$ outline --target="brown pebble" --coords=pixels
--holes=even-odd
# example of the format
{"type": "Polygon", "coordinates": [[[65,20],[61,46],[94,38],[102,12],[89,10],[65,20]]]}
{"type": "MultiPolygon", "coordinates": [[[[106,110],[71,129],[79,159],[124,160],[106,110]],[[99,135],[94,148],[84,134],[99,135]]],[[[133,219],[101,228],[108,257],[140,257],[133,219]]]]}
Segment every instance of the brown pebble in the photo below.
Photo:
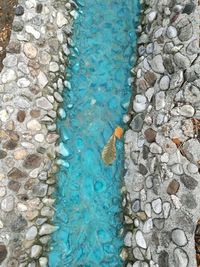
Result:
{"type": "Polygon", "coordinates": [[[170,195],[174,195],[178,192],[180,185],[178,181],[174,179],[169,183],[169,184],[167,188],[167,193],[170,195]]]}
{"type": "Polygon", "coordinates": [[[150,86],[153,86],[155,83],[157,79],[157,76],[155,75],[156,74],[150,71],[147,71],[144,76],[145,80],[147,81],[150,86]]]}
{"type": "Polygon", "coordinates": [[[31,110],[30,113],[31,117],[36,118],[38,118],[39,117],[41,112],[39,111],[41,110],[31,110]]]}
{"type": "Polygon", "coordinates": [[[151,128],[147,128],[149,129],[145,130],[144,134],[146,139],[149,143],[151,143],[155,142],[156,134],[157,134],[156,131],[151,128]]]}
{"type": "Polygon", "coordinates": [[[18,179],[27,177],[27,174],[24,172],[23,172],[17,168],[15,167],[11,169],[7,175],[9,178],[16,180],[18,180],[18,179]]]}
{"type": "Polygon", "coordinates": [[[3,150],[0,150],[0,159],[2,159],[6,157],[7,156],[7,152],[3,150]]]}
{"type": "Polygon", "coordinates": [[[14,150],[17,146],[17,142],[13,140],[8,140],[5,144],[4,142],[3,148],[9,150],[14,150]]]}
{"type": "Polygon", "coordinates": [[[7,255],[7,250],[6,246],[2,243],[0,245],[0,264],[6,259],[7,255]]]}
{"type": "Polygon", "coordinates": [[[21,123],[25,120],[26,114],[24,110],[19,110],[17,114],[17,120],[21,123]]]}
{"type": "Polygon", "coordinates": [[[30,169],[34,169],[39,167],[42,161],[42,158],[37,154],[29,154],[25,159],[23,165],[25,168],[30,169]]]}
{"type": "Polygon", "coordinates": [[[20,187],[20,183],[16,181],[9,181],[8,186],[9,189],[17,193],[19,191],[20,187]]]}

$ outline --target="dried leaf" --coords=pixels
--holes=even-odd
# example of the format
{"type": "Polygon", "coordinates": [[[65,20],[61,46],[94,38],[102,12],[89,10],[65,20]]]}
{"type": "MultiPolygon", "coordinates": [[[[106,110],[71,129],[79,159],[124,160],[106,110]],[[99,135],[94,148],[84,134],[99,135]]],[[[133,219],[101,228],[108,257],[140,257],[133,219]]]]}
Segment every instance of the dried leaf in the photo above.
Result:
{"type": "Polygon", "coordinates": [[[111,163],[115,160],[116,156],[116,148],[115,146],[116,142],[116,138],[114,134],[110,137],[110,138],[108,142],[104,147],[102,153],[102,158],[105,164],[108,165],[113,164],[111,163]]]}
{"type": "Polygon", "coordinates": [[[176,145],[178,147],[183,143],[177,138],[173,138],[172,140],[176,145]]]}
{"type": "Polygon", "coordinates": [[[123,129],[121,127],[117,127],[114,132],[114,135],[119,139],[122,137],[123,133],[123,129]]]}

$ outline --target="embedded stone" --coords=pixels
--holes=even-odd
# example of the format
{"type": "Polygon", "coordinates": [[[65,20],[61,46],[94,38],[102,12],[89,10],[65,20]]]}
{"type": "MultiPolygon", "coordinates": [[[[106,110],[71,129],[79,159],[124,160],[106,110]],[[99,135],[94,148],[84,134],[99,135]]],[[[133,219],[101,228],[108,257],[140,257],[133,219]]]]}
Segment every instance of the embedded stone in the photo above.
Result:
{"type": "Polygon", "coordinates": [[[45,110],[51,110],[53,109],[53,105],[48,101],[50,100],[48,100],[44,97],[42,97],[36,100],[36,102],[37,107],[38,107],[45,110]]]}
{"type": "Polygon", "coordinates": [[[183,230],[176,228],[178,229],[174,229],[172,232],[172,240],[176,245],[181,247],[186,245],[188,241],[187,242],[187,238],[183,230]]]}
{"type": "Polygon", "coordinates": [[[184,70],[189,68],[191,64],[189,58],[185,56],[179,52],[175,54],[174,57],[174,61],[179,68],[184,70]]]}
{"type": "Polygon", "coordinates": [[[17,147],[18,143],[16,141],[12,140],[9,140],[3,144],[3,148],[9,150],[13,150],[17,147]]]}
{"type": "Polygon", "coordinates": [[[176,26],[178,31],[178,35],[179,39],[183,42],[187,41],[192,37],[193,33],[193,26],[189,19],[185,18],[182,19],[178,22],[176,26]]]}
{"type": "Polygon", "coordinates": [[[134,111],[139,113],[140,112],[144,111],[146,109],[147,101],[146,97],[142,95],[136,95],[134,100],[133,103],[133,107],[134,111]]]}
{"type": "Polygon", "coordinates": [[[13,210],[14,206],[14,200],[13,196],[8,196],[4,198],[1,203],[1,209],[6,212],[9,212],[13,210]]]}
{"type": "Polygon", "coordinates": [[[28,122],[27,123],[27,127],[29,130],[36,131],[40,131],[41,129],[41,124],[35,119],[32,120],[28,122]]]}
{"type": "Polygon", "coordinates": [[[159,267],[169,267],[169,254],[165,251],[161,251],[160,255],[159,253],[158,263],[159,267]]]}
{"type": "Polygon", "coordinates": [[[137,199],[133,201],[132,207],[132,211],[136,213],[137,212],[140,210],[140,201],[141,200],[137,199]]]}
{"type": "Polygon", "coordinates": [[[8,69],[2,73],[2,75],[1,80],[3,84],[8,83],[13,81],[16,80],[17,77],[15,71],[9,68],[10,69],[8,69]]]}
{"type": "Polygon", "coordinates": [[[37,258],[41,255],[42,251],[42,246],[38,245],[35,245],[31,247],[31,258],[37,258]]]}
{"type": "Polygon", "coordinates": [[[3,150],[0,150],[0,159],[3,159],[7,156],[7,152],[3,150]]]}
{"type": "Polygon", "coordinates": [[[15,9],[15,15],[18,16],[22,16],[24,13],[24,7],[20,5],[17,5],[15,9]]]}
{"type": "Polygon", "coordinates": [[[177,31],[175,27],[171,26],[170,25],[167,29],[167,34],[168,38],[171,38],[169,39],[174,38],[177,36],[177,31]]]}
{"type": "Polygon", "coordinates": [[[54,72],[60,71],[59,70],[59,65],[55,62],[50,62],[49,69],[49,71],[54,72]]]}
{"type": "Polygon", "coordinates": [[[175,267],[188,267],[189,260],[187,254],[184,250],[180,248],[176,248],[174,251],[173,256],[174,254],[175,267]]]}
{"type": "Polygon", "coordinates": [[[10,182],[9,180],[8,187],[9,189],[17,193],[19,191],[20,187],[20,183],[16,181],[11,180],[10,182]]]}
{"type": "Polygon", "coordinates": [[[37,142],[42,143],[44,140],[44,135],[42,134],[36,134],[34,137],[34,138],[37,142]]]}
{"type": "Polygon", "coordinates": [[[156,92],[155,99],[155,107],[157,111],[163,109],[165,106],[165,92],[161,91],[157,93],[156,92]]]}
{"type": "Polygon", "coordinates": [[[34,169],[39,167],[42,161],[41,155],[40,157],[39,154],[29,154],[25,159],[23,165],[25,168],[30,169],[34,169]]]}
{"type": "MultiPolygon", "coordinates": [[[[42,89],[48,84],[48,80],[46,76],[43,72],[40,71],[39,75],[37,76],[38,82],[38,86],[39,84],[40,89],[42,89]]],[[[45,99],[43,96],[41,99],[45,99]]],[[[37,99],[36,102],[37,104],[37,99]]],[[[39,107],[41,107],[40,105],[39,107]]]]}
{"type": "Polygon", "coordinates": [[[195,109],[190,105],[186,105],[188,104],[184,105],[183,106],[179,108],[179,114],[186,117],[193,117],[194,113],[195,113],[195,109]]]}
{"type": "Polygon", "coordinates": [[[175,195],[178,191],[180,186],[179,182],[177,180],[173,179],[169,184],[167,188],[167,193],[171,195],[175,195]]]}
{"type": "Polygon", "coordinates": [[[147,81],[150,86],[154,86],[155,83],[157,79],[157,77],[155,73],[150,71],[147,71],[144,76],[145,80],[147,81]]]}
{"type": "Polygon", "coordinates": [[[26,239],[29,240],[34,240],[36,237],[38,232],[36,226],[33,226],[29,228],[26,233],[26,239]]]}
{"type": "Polygon", "coordinates": [[[161,90],[168,90],[169,88],[170,82],[170,78],[166,75],[162,77],[159,84],[161,90]]]}
{"type": "Polygon", "coordinates": [[[135,235],[136,242],[138,246],[144,249],[148,248],[147,247],[147,245],[142,232],[139,230],[138,230],[135,235]]]}
{"type": "Polygon", "coordinates": [[[36,11],[37,13],[41,13],[43,8],[43,4],[39,3],[36,5],[36,11]]]}
{"type": "Polygon", "coordinates": [[[153,142],[152,144],[151,142],[150,148],[150,152],[154,154],[162,154],[162,149],[157,143],[153,142]]]}
{"type": "Polygon", "coordinates": [[[68,24],[68,22],[63,13],[59,12],[57,14],[56,22],[58,27],[60,28],[67,24],[68,24]]]}
{"type": "Polygon", "coordinates": [[[131,127],[133,131],[140,132],[142,128],[144,121],[144,114],[137,114],[133,119],[131,122],[130,127],[131,127]]]}
{"type": "Polygon", "coordinates": [[[34,186],[33,187],[32,192],[33,190],[33,195],[38,197],[42,197],[46,196],[48,188],[48,185],[46,184],[40,183],[34,186]]]}
{"type": "Polygon", "coordinates": [[[170,202],[164,202],[163,205],[163,210],[164,218],[167,219],[168,218],[170,214],[171,206],[170,202]]]}
{"type": "Polygon", "coordinates": [[[36,39],[38,40],[39,39],[41,34],[40,33],[39,31],[35,30],[33,26],[29,25],[26,25],[25,28],[26,32],[30,34],[36,39]]]}
{"type": "Polygon", "coordinates": [[[23,49],[24,49],[24,53],[26,56],[27,57],[31,59],[34,59],[37,55],[37,48],[31,43],[25,43],[23,49]]]}
{"type": "Polygon", "coordinates": [[[11,169],[7,175],[8,177],[14,180],[17,180],[22,178],[26,178],[27,176],[28,175],[24,172],[15,167],[11,169]]]}
{"type": "Polygon", "coordinates": [[[14,151],[14,157],[17,161],[18,160],[25,158],[27,155],[27,151],[24,149],[22,148],[20,148],[14,151]]]}
{"type": "Polygon", "coordinates": [[[160,198],[158,198],[152,201],[152,207],[153,209],[156,214],[160,214],[162,210],[162,202],[160,198]]]}
{"type": "Polygon", "coordinates": [[[164,228],[165,220],[166,219],[160,218],[154,218],[153,221],[154,226],[159,230],[162,230],[164,228]]]}
{"type": "Polygon", "coordinates": [[[125,246],[130,247],[131,247],[132,243],[132,238],[133,234],[131,232],[127,232],[124,238],[124,242],[125,246]]]}
{"type": "Polygon", "coordinates": [[[17,120],[21,123],[25,120],[26,114],[27,113],[23,110],[19,110],[17,114],[17,120]]]}
{"type": "Polygon", "coordinates": [[[182,11],[182,13],[187,13],[185,14],[189,15],[195,10],[196,4],[195,6],[194,2],[189,2],[191,3],[187,3],[182,11]]]}
{"type": "Polygon", "coordinates": [[[17,82],[18,87],[21,88],[25,88],[30,86],[30,81],[26,78],[20,78],[17,82]]]}
{"type": "Polygon", "coordinates": [[[15,218],[15,219],[11,221],[11,230],[16,233],[20,232],[25,229],[26,225],[27,227],[27,221],[21,216],[23,215],[19,215],[19,216],[15,218]]]}
{"type": "Polygon", "coordinates": [[[156,55],[152,60],[150,63],[151,66],[154,71],[158,73],[163,73],[165,72],[165,68],[163,64],[163,59],[161,55],[156,55]]]}
{"type": "Polygon", "coordinates": [[[190,193],[188,194],[183,194],[181,197],[181,201],[182,205],[188,208],[189,209],[195,209],[197,206],[196,198],[190,193]]]}
{"type": "Polygon", "coordinates": [[[157,11],[151,11],[147,16],[148,21],[151,23],[155,20],[157,15],[157,11]]]}
{"type": "Polygon", "coordinates": [[[5,260],[7,256],[7,250],[6,246],[2,243],[0,243],[0,264],[3,263],[4,259],[5,260]]]}
{"type": "Polygon", "coordinates": [[[155,142],[156,137],[157,133],[156,131],[151,128],[149,128],[145,130],[144,135],[146,139],[149,143],[151,143],[155,142]]]}
{"type": "Polygon", "coordinates": [[[184,186],[190,190],[194,190],[198,185],[197,179],[196,181],[193,177],[192,177],[185,175],[184,175],[180,177],[180,181],[184,184],[184,186]]]}
{"type": "Polygon", "coordinates": [[[40,236],[47,235],[51,234],[57,230],[59,228],[56,226],[54,226],[46,223],[42,225],[39,231],[39,234],[40,236]]]}

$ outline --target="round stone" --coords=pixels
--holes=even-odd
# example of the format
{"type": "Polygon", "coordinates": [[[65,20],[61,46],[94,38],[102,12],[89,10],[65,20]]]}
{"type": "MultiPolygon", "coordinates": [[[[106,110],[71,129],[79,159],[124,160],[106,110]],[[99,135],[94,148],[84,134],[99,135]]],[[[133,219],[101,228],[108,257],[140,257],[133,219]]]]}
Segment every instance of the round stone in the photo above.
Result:
{"type": "Polygon", "coordinates": [[[152,207],[153,209],[156,214],[160,214],[162,210],[162,202],[160,198],[153,200],[152,203],[152,207]]]}
{"type": "Polygon", "coordinates": [[[37,142],[42,143],[44,140],[44,135],[42,134],[36,134],[34,138],[37,142]]]}
{"type": "Polygon", "coordinates": [[[25,43],[24,46],[24,53],[26,56],[27,57],[31,59],[34,59],[37,55],[37,48],[31,43],[25,43]]]}
{"type": "Polygon", "coordinates": [[[195,164],[191,163],[190,162],[187,166],[188,171],[193,174],[197,173],[198,172],[198,168],[195,164]]]}
{"type": "Polygon", "coordinates": [[[16,160],[20,160],[26,157],[27,155],[27,151],[25,149],[21,148],[19,149],[14,151],[14,157],[16,160]]]}
{"type": "Polygon", "coordinates": [[[26,114],[27,113],[23,110],[19,110],[17,114],[17,120],[21,123],[25,120],[26,114]]]}
{"type": "Polygon", "coordinates": [[[180,107],[179,112],[180,115],[187,117],[193,117],[193,116],[195,112],[194,108],[190,105],[186,104],[187,105],[182,105],[184,106],[180,107]]]}
{"type": "Polygon", "coordinates": [[[167,29],[167,34],[168,38],[171,38],[169,39],[174,38],[177,36],[177,31],[175,27],[171,26],[170,25],[167,29]]]}
{"type": "Polygon", "coordinates": [[[172,232],[172,240],[176,245],[181,247],[186,245],[188,241],[187,242],[187,238],[183,230],[176,228],[178,229],[174,229],[172,232]]]}
{"type": "Polygon", "coordinates": [[[19,5],[15,8],[15,14],[16,16],[20,16],[24,14],[24,10],[23,6],[19,5]]]}
{"type": "Polygon", "coordinates": [[[160,89],[163,90],[168,90],[169,88],[170,82],[170,78],[166,75],[162,77],[160,81],[160,85],[159,83],[160,87],[160,89]]]}
{"type": "Polygon", "coordinates": [[[20,78],[17,82],[18,87],[20,88],[24,88],[29,87],[30,83],[30,81],[28,79],[24,78],[20,78]]]}
{"type": "Polygon", "coordinates": [[[50,62],[49,69],[51,72],[55,72],[59,71],[59,65],[55,62],[50,62]]]}
{"type": "Polygon", "coordinates": [[[174,251],[174,255],[175,267],[188,267],[189,260],[186,252],[180,248],[176,248],[174,251]]]}
{"type": "Polygon", "coordinates": [[[14,206],[14,200],[13,196],[8,196],[4,198],[1,203],[1,209],[6,212],[9,212],[13,210],[14,206]]]}
{"type": "Polygon", "coordinates": [[[153,22],[155,19],[157,15],[157,12],[155,11],[151,11],[147,16],[149,22],[153,22]]]}
{"type": "Polygon", "coordinates": [[[31,252],[31,258],[38,258],[40,255],[42,251],[42,247],[39,245],[34,245],[33,247],[32,245],[31,252]]]}

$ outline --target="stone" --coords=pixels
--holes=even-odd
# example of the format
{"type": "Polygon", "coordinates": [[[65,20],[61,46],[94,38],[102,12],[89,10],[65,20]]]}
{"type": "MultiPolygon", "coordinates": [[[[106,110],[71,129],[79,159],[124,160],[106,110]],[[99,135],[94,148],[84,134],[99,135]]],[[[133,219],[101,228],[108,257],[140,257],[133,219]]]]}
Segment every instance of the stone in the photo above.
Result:
{"type": "Polygon", "coordinates": [[[172,240],[177,246],[181,247],[186,245],[188,241],[187,240],[186,236],[183,230],[176,228],[178,229],[174,229],[172,232],[172,240]]]}
{"type": "Polygon", "coordinates": [[[143,228],[143,232],[146,233],[150,233],[152,231],[153,227],[153,222],[151,218],[149,219],[147,219],[144,223],[143,228]]]}
{"type": "Polygon", "coordinates": [[[124,238],[124,245],[128,247],[131,247],[132,245],[132,238],[133,234],[131,232],[127,232],[124,238]]]}
{"type": "Polygon", "coordinates": [[[48,265],[48,259],[46,257],[43,257],[39,258],[39,261],[40,267],[47,267],[48,265]]]}
{"type": "Polygon", "coordinates": [[[14,151],[14,157],[16,160],[20,160],[26,157],[27,153],[28,152],[24,149],[22,148],[20,148],[14,151]]]}
{"type": "Polygon", "coordinates": [[[189,58],[185,56],[179,52],[175,54],[174,57],[174,61],[179,68],[184,70],[189,68],[191,64],[189,58]]]}
{"type": "Polygon", "coordinates": [[[159,255],[158,259],[158,263],[159,267],[169,267],[169,255],[164,249],[159,255]]]}
{"type": "Polygon", "coordinates": [[[177,23],[176,27],[178,31],[178,38],[183,42],[187,41],[192,37],[193,33],[193,26],[189,19],[185,18],[183,18],[177,23]]]}
{"type": "Polygon", "coordinates": [[[59,70],[59,65],[55,62],[50,62],[49,69],[49,71],[54,72],[60,71],[59,70]]]}
{"type": "Polygon", "coordinates": [[[53,105],[48,101],[50,100],[48,100],[44,97],[42,97],[36,100],[36,102],[37,107],[38,107],[45,110],[51,110],[53,109],[53,105]]]}
{"type": "Polygon", "coordinates": [[[170,214],[171,206],[170,202],[164,202],[163,205],[163,214],[165,219],[167,219],[168,218],[170,214]]]}
{"type": "Polygon", "coordinates": [[[27,227],[27,221],[21,216],[23,215],[19,215],[19,216],[12,220],[11,223],[11,230],[16,233],[20,232],[25,229],[26,225],[27,227]]]}
{"type": "Polygon", "coordinates": [[[17,193],[19,191],[20,187],[21,186],[19,182],[11,180],[11,181],[8,182],[8,188],[13,191],[17,193]]]}
{"type": "Polygon", "coordinates": [[[27,230],[26,235],[26,239],[29,240],[34,240],[36,237],[38,232],[36,226],[32,226],[27,230]]]}
{"type": "Polygon", "coordinates": [[[196,164],[197,164],[200,159],[200,142],[196,139],[189,139],[188,141],[184,142],[183,147],[182,147],[186,157],[191,163],[196,164]]]}
{"type": "MultiPolygon", "coordinates": [[[[137,247],[136,246],[133,250],[133,252],[134,258],[140,260],[144,260],[144,257],[141,252],[139,248],[137,247]]],[[[132,265],[130,266],[132,267],[132,265]]]]}
{"type": "Polygon", "coordinates": [[[196,181],[193,177],[191,177],[186,175],[182,175],[180,178],[181,183],[184,184],[185,187],[190,190],[195,190],[195,189],[198,185],[197,179],[196,181]]]}
{"type": "Polygon", "coordinates": [[[174,257],[175,267],[190,267],[188,266],[189,260],[187,254],[184,250],[180,248],[176,248],[174,251],[173,256],[174,254],[174,257]]]}
{"type": "Polygon", "coordinates": [[[167,33],[166,31],[167,35],[167,37],[171,39],[171,38],[175,38],[177,35],[177,31],[175,27],[171,26],[170,25],[167,29],[167,33]]]}
{"type": "Polygon", "coordinates": [[[39,234],[40,236],[47,235],[51,234],[57,230],[59,228],[56,226],[54,226],[46,223],[42,225],[39,231],[39,234]]]}
{"type": "Polygon", "coordinates": [[[24,168],[29,169],[33,169],[37,168],[41,165],[42,159],[40,155],[38,154],[29,154],[25,159],[23,165],[24,168]]]}
{"type": "Polygon", "coordinates": [[[163,229],[165,224],[165,220],[162,218],[154,218],[153,221],[154,226],[159,230],[162,230],[163,229]]]}
{"type": "Polygon", "coordinates": [[[156,214],[160,214],[162,210],[162,202],[160,198],[156,198],[158,199],[153,200],[151,204],[152,204],[152,207],[154,211],[156,214]]]}
{"type": "Polygon", "coordinates": [[[154,154],[162,154],[162,149],[157,143],[153,142],[152,144],[151,142],[150,148],[150,152],[154,154]]]}
{"type": "Polygon", "coordinates": [[[6,69],[2,74],[2,75],[1,79],[2,83],[6,84],[5,83],[13,82],[12,81],[16,80],[17,77],[15,71],[9,68],[10,69],[6,69]]]}
{"type": "Polygon", "coordinates": [[[183,173],[183,168],[181,164],[176,164],[172,166],[171,169],[174,174],[178,175],[182,175],[183,173]]]}
{"type": "Polygon", "coordinates": [[[42,143],[44,140],[44,135],[42,134],[36,134],[34,137],[34,138],[37,142],[42,143]]]}
{"type": "Polygon", "coordinates": [[[2,200],[1,205],[1,209],[5,212],[9,212],[13,210],[14,206],[14,200],[13,195],[12,197],[11,195],[6,197],[2,200]]]}
{"type": "Polygon", "coordinates": [[[187,13],[185,14],[189,15],[194,11],[196,6],[195,5],[192,1],[189,3],[187,3],[182,11],[182,13],[187,13]]]}
{"type": "Polygon", "coordinates": [[[144,114],[140,113],[142,114],[137,114],[133,119],[130,124],[130,128],[131,127],[133,131],[140,132],[142,128],[144,121],[144,114]]]}
{"type": "Polygon", "coordinates": [[[139,166],[139,172],[143,175],[145,176],[148,172],[148,170],[144,165],[140,163],[139,166]]]}
{"type": "MultiPolygon", "coordinates": [[[[48,80],[45,74],[46,73],[44,73],[40,71],[37,77],[39,87],[41,88],[39,89],[43,89],[48,83],[48,80]]],[[[45,99],[43,96],[42,99],[45,99]]],[[[37,99],[36,102],[37,104],[37,99]]],[[[40,105],[39,107],[41,107],[40,105]]]]}
{"type": "Polygon", "coordinates": [[[133,107],[134,111],[139,113],[140,112],[144,111],[146,108],[147,104],[147,100],[145,96],[141,95],[136,95],[134,100],[133,103],[133,107]]]}
{"type": "Polygon", "coordinates": [[[30,81],[26,78],[20,78],[17,82],[18,87],[21,88],[25,88],[30,86],[30,81]]]}
{"type": "Polygon", "coordinates": [[[144,135],[147,141],[147,142],[151,143],[155,142],[156,137],[157,133],[156,131],[151,128],[149,128],[144,131],[144,135]]]}
{"type": "Polygon", "coordinates": [[[140,201],[141,200],[137,199],[133,201],[132,207],[132,211],[136,213],[136,212],[140,211],[140,201]]]}
{"type": "Polygon", "coordinates": [[[195,164],[191,163],[190,162],[187,166],[188,171],[193,174],[197,173],[198,172],[198,168],[195,164]]]}
{"type": "Polygon", "coordinates": [[[63,99],[61,95],[57,92],[55,92],[54,95],[55,100],[60,103],[63,102],[63,99]]]}
{"type": "Polygon", "coordinates": [[[33,187],[32,191],[34,196],[41,197],[42,197],[46,196],[48,188],[48,185],[46,184],[40,183],[34,186],[33,187]]]}
{"type": "Polygon", "coordinates": [[[15,15],[18,16],[22,16],[24,13],[24,7],[20,5],[17,5],[15,9],[15,15]]]}
{"type": "Polygon", "coordinates": [[[41,35],[39,31],[35,30],[33,26],[29,25],[26,25],[25,28],[26,32],[30,34],[37,40],[39,39],[41,35]]]}
{"type": "Polygon", "coordinates": [[[6,195],[6,188],[4,186],[0,186],[0,197],[2,197],[6,195]]]}
{"type": "Polygon", "coordinates": [[[175,195],[178,191],[180,186],[179,182],[175,179],[173,179],[169,184],[167,188],[167,193],[170,195],[175,195]]]}
{"type": "Polygon", "coordinates": [[[193,117],[193,116],[195,112],[194,108],[190,105],[186,105],[188,104],[184,105],[183,106],[179,108],[179,114],[185,117],[193,117]]]}
{"type": "Polygon", "coordinates": [[[135,235],[136,242],[138,246],[144,249],[147,249],[147,245],[142,232],[139,230],[138,229],[135,235]]]}
{"type": "Polygon", "coordinates": [[[24,172],[15,167],[13,168],[9,171],[7,175],[10,179],[17,180],[22,178],[26,178],[27,176],[28,175],[24,172]]]}
{"type": "Polygon", "coordinates": [[[68,22],[63,13],[59,12],[57,12],[56,22],[58,27],[60,28],[67,24],[68,24],[68,22]]]}
{"type": "Polygon", "coordinates": [[[170,85],[170,80],[169,76],[166,75],[164,76],[160,79],[160,81],[159,85],[161,90],[168,90],[170,85]]]}
{"type": "Polygon", "coordinates": [[[165,72],[165,68],[163,64],[163,59],[161,55],[159,55],[161,54],[157,55],[153,58],[151,62],[149,62],[153,70],[158,73],[162,73],[161,74],[165,72]]]}
{"type": "Polygon", "coordinates": [[[155,20],[157,15],[157,11],[151,11],[151,12],[147,14],[147,18],[150,23],[151,23],[155,20]]]}
{"type": "Polygon", "coordinates": [[[40,131],[41,129],[41,124],[35,119],[32,120],[28,122],[27,123],[27,128],[32,131],[40,131]]]}
{"type": "Polygon", "coordinates": [[[7,156],[7,152],[3,150],[0,150],[0,159],[3,159],[7,156]]]}
{"type": "Polygon", "coordinates": [[[144,76],[145,80],[147,81],[150,86],[154,86],[155,83],[157,79],[157,77],[155,73],[150,71],[147,71],[144,76]]]}
{"type": "Polygon", "coordinates": [[[195,209],[197,206],[196,198],[190,193],[188,194],[182,194],[181,198],[180,200],[183,206],[189,209],[195,209]]]}
{"type": "Polygon", "coordinates": [[[31,247],[31,258],[39,258],[40,254],[41,256],[42,250],[42,246],[38,245],[35,245],[31,247]]]}
{"type": "Polygon", "coordinates": [[[27,58],[32,59],[34,59],[37,55],[37,48],[32,44],[34,43],[25,43],[23,48],[24,52],[24,54],[25,54],[27,58]]]}
{"type": "Polygon", "coordinates": [[[25,120],[26,114],[27,113],[23,110],[19,110],[17,114],[17,120],[21,123],[25,120]]]}
{"type": "Polygon", "coordinates": [[[39,3],[36,5],[36,11],[37,13],[41,13],[43,8],[43,4],[39,3]]]}
{"type": "Polygon", "coordinates": [[[163,109],[165,106],[165,92],[161,91],[157,93],[156,92],[155,99],[155,107],[157,111],[163,109]]]}
{"type": "Polygon", "coordinates": [[[7,250],[6,246],[2,243],[0,243],[0,263],[1,265],[6,258],[7,256],[7,250]]]}

